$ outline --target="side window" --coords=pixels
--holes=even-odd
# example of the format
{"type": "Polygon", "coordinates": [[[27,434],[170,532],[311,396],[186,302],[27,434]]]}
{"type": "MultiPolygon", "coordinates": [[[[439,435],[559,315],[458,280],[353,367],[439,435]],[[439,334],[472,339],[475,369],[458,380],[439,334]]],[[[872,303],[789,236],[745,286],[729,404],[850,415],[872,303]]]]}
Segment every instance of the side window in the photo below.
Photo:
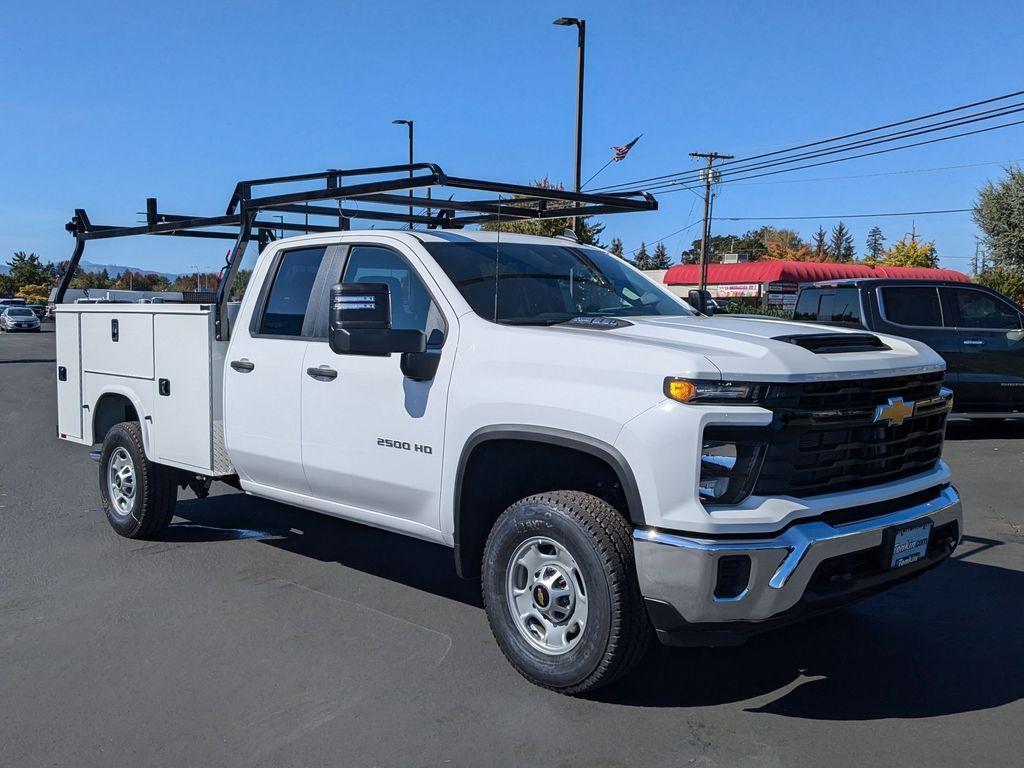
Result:
{"type": "Polygon", "coordinates": [[[1005,303],[990,295],[979,290],[955,288],[943,289],[951,297],[951,303],[956,315],[956,324],[962,328],[985,329],[1021,329],[1021,321],[1019,313],[1005,303]]]}
{"type": "Polygon", "coordinates": [[[938,290],[932,287],[890,287],[880,289],[885,319],[893,323],[909,326],[940,327],[944,324],[940,306],[938,290]]]}
{"type": "Polygon", "coordinates": [[[795,321],[810,322],[815,322],[818,318],[818,307],[821,291],[813,289],[806,289],[800,292],[793,318],[795,321]]]}
{"type": "Polygon", "coordinates": [[[445,332],[444,319],[418,275],[399,254],[388,248],[377,246],[352,246],[341,283],[385,283],[390,287],[392,320],[392,328],[420,330],[425,333],[428,347],[440,347],[444,340],[445,332]]]}
{"type": "Polygon", "coordinates": [[[859,292],[856,288],[841,288],[836,290],[831,316],[831,322],[845,326],[860,327],[861,322],[859,292]]]}
{"type": "Polygon", "coordinates": [[[301,336],[312,288],[325,252],[325,247],[286,250],[280,258],[270,290],[266,297],[258,329],[260,335],[301,336]]]}

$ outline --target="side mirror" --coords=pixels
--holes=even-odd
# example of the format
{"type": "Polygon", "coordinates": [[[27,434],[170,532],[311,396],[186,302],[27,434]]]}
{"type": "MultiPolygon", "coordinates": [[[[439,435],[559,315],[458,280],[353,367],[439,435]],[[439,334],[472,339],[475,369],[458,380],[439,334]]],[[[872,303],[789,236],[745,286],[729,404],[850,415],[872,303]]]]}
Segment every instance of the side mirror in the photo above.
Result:
{"type": "Polygon", "coordinates": [[[425,334],[419,330],[391,329],[391,314],[390,288],[386,283],[352,283],[335,285],[331,288],[330,299],[329,342],[332,351],[338,354],[385,356],[395,353],[416,353],[425,350],[425,334]]]}
{"type": "Polygon", "coordinates": [[[714,304],[710,292],[706,290],[693,289],[688,292],[688,303],[698,311],[706,315],[710,316],[714,314],[714,304]]]}

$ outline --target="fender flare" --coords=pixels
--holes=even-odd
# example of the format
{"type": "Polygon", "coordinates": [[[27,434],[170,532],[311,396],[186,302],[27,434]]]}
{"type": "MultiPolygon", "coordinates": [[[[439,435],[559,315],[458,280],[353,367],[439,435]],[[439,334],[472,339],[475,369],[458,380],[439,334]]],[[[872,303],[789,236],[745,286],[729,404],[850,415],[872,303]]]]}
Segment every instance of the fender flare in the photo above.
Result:
{"type": "Polygon", "coordinates": [[[473,451],[483,443],[501,440],[530,441],[579,450],[604,461],[611,467],[623,489],[631,522],[636,526],[646,526],[640,491],[633,472],[624,456],[613,446],[590,436],[562,429],[532,425],[501,424],[482,427],[474,431],[465,442],[457,465],[453,503],[454,528],[453,533],[456,563],[461,563],[460,554],[461,497],[466,466],[473,451]]]}
{"type": "MultiPolygon", "coordinates": [[[[130,402],[139,418],[140,431],[142,435],[144,451],[147,458],[151,458],[150,422],[149,417],[135,393],[131,388],[118,385],[107,385],[98,395],[89,408],[89,426],[93,444],[98,442],[95,432],[95,421],[98,403],[106,396],[112,395],[123,397],[130,402]]],[[[102,442],[102,437],[98,440],[102,442]]]]}

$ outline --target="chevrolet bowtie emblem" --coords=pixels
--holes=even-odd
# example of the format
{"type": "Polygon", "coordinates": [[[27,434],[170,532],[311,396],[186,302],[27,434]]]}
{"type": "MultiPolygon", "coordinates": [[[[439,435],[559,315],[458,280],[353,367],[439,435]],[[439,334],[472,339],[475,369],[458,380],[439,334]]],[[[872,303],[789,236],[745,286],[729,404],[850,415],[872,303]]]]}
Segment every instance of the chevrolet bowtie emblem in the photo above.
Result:
{"type": "Polygon", "coordinates": [[[889,398],[886,405],[880,405],[876,407],[873,420],[875,422],[887,422],[891,426],[898,426],[902,424],[906,418],[911,417],[915,411],[915,402],[905,402],[901,396],[894,398],[889,398]]]}

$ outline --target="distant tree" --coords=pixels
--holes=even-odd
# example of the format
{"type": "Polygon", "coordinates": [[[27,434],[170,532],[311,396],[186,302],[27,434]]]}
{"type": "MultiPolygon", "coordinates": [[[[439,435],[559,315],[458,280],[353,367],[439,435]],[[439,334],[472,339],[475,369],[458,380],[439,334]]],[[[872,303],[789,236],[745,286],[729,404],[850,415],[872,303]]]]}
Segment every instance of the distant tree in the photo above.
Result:
{"type": "Polygon", "coordinates": [[[630,261],[636,268],[643,270],[650,269],[651,258],[647,251],[645,242],[642,242],[640,247],[635,252],[630,261]]]}
{"type": "Polygon", "coordinates": [[[812,253],[816,261],[826,261],[828,258],[828,234],[823,226],[819,226],[818,230],[813,234],[811,245],[812,253]]]}
{"type": "Polygon", "coordinates": [[[841,220],[832,230],[830,238],[829,249],[829,260],[840,263],[853,261],[855,254],[854,242],[852,235],[841,220]]]}
{"type": "Polygon", "coordinates": [[[910,235],[909,239],[905,236],[895,243],[891,249],[887,250],[882,263],[889,266],[920,267],[928,267],[933,268],[938,265],[938,256],[934,241],[924,242],[917,239],[916,233],[910,235]]]}
{"type": "Polygon", "coordinates": [[[18,289],[18,287],[10,276],[6,274],[0,274],[0,297],[8,298],[13,296],[18,289]]]}
{"type": "Polygon", "coordinates": [[[623,258],[623,244],[621,239],[617,237],[613,237],[609,246],[608,251],[619,258],[623,258]]]}
{"type": "MultiPolygon", "coordinates": [[[[769,227],[762,227],[761,229],[748,231],[740,235],[713,235],[708,242],[708,262],[719,262],[724,253],[735,253],[745,255],[751,260],[757,260],[765,254],[764,235],[766,231],[773,230],[769,227]]],[[[683,250],[680,256],[680,262],[690,264],[699,262],[700,244],[700,238],[693,240],[689,249],[683,250]]]]}
{"type": "MultiPolygon", "coordinates": [[[[482,224],[481,229],[489,231],[497,231],[553,237],[562,234],[573,225],[571,218],[552,218],[548,219],[512,219],[482,224]]],[[[584,217],[581,223],[579,237],[581,243],[597,246],[601,246],[600,237],[605,227],[601,222],[590,223],[589,217],[584,217]]],[[[552,190],[564,190],[563,184],[552,183],[547,176],[534,182],[534,186],[552,190]]],[[[536,208],[537,202],[515,202],[522,195],[514,195],[508,202],[509,208],[520,207],[536,208]]]]}
{"type": "Polygon", "coordinates": [[[886,239],[880,228],[876,225],[869,230],[866,241],[866,248],[865,261],[872,264],[880,261],[884,258],[886,250],[885,245],[886,239]]]}
{"type": "Polygon", "coordinates": [[[1024,305],[1024,268],[1004,261],[983,268],[977,276],[977,281],[1003,294],[1018,303],[1024,305]]]}
{"type": "Polygon", "coordinates": [[[8,264],[10,277],[16,286],[48,284],[53,281],[56,276],[56,270],[53,264],[43,264],[37,254],[17,250],[8,264]]]}
{"type": "Polygon", "coordinates": [[[671,260],[666,247],[663,242],[659,242],[656,246],[654,251],[650,259],[647,269],[656,270],[668,269],[671,264],[671,260]]]}
{"type": "Polygon", "coordinates": [[[762,258],[769,260],[781,260],[804,261],[810,259],[812,252],[811,247],[805,244],[799,234],[792,230],[786,229],[777,229],[766,227],[760,231],[766,251],[762,258]]]}
{"type": "Polygon", "coordinates": [[[998,266],[1005,269],[1011,267],[1024,268],[1024,170],[1017,166],[1011,165],[1004,168],[1005,178],[994,184],[990,182],[980,189],[973,210],[974,221],[982,233],[982,240],[990,256],[998,266]]]}
{"type": "Polygon", "coordinates": [[[39,284],[35,285],[30,284],[22,286],[18,291],[16,295],[25,299],[27,303],[44,304],[48,302],[51,285],[47,284],[39,284]]]}

